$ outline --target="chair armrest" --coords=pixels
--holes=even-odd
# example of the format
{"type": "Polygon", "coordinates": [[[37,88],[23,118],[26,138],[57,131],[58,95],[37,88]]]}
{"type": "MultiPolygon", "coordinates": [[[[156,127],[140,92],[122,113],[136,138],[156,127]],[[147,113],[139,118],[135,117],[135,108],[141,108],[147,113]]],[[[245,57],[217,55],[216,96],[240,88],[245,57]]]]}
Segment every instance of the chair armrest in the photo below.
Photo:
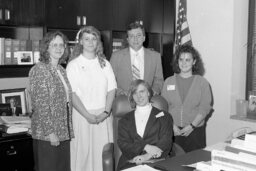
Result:
{"type": "Polygon", "coordinates": [[[102,155],[102,159],[103,171],[113,171],[115,170],[114,166],[115,168],[114,152],[114,143],[107,143],[103,148],[102,155]]]}

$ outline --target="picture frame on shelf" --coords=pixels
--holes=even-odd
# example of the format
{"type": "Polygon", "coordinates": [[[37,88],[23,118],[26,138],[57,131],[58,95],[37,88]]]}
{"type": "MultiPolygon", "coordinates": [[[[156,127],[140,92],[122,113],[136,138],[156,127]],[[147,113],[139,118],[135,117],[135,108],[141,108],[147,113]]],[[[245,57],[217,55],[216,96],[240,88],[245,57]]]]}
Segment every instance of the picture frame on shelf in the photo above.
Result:
{"type": "Polygon", "coordinates": [[[0,103],[0,116],[11,116],[12,114],[11,108],[9,103],[0,103]]]}
{"type": "Polygon", "coordinates": [[[10,106],[12,114],[13,115],[19,116],[20,115],[26,115],[27,111],[26,104],[25,92],[25,88],[21,88],[17,89],[10,89],[0,90],[1,103],[8,104],[10,104],[10,106]]]}
{"type": "Polygon", "coordinates": [[[32,51],[17,51],[19,52],[15,52],[17,53],[18,65],[30,65],[34,64],[33,54],[32,51]]]}

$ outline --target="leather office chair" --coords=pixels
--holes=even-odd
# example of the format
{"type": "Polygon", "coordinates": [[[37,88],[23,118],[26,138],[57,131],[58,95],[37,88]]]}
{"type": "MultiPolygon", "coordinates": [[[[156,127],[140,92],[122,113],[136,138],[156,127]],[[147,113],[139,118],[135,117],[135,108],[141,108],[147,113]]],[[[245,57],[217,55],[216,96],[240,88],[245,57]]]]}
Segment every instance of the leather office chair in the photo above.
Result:
{"type": "MultiPolygon", "coordinates": [[[[114,139],[114,143],[109,143],[104,146],[102,156],[103,171],[115,171],[116,167],[117,167],[118,161],[121,155],[121,152],[117,144],[118,128],[118,123],[119,119],[127,113],[132,110],[132,109],[128,100],[127,96],[123,95],[119,95],[121,96],[116,97],[113,103],[112,108],[113,119],[114,139]]],[[[151,101],[153,106],[160,109],[161,110],[168,111],[168,104],[166,100],[161,96],[160,95],[156,95],[152,97],[151,101]]],[[[171,156],[175,156],[180,155],[185,153],[183,149],[178,145],[174,143],[173,142],[172,153],[171,151],[171,156]]]]}

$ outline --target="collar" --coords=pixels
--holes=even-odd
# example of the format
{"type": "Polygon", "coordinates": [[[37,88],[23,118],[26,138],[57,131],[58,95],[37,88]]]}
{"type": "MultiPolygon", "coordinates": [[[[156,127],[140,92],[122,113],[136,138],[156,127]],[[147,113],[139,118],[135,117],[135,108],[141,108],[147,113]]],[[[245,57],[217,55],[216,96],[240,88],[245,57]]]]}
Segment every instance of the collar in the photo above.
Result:
{"type": "Polygon", "coordinates": [[[131,48],[129,48],[130,54],[132,55],[139,54],[137,55],[142,56],[144,52],[144,48],[142,46],[142,48],[137,51],[136,51],[131,48]]]}

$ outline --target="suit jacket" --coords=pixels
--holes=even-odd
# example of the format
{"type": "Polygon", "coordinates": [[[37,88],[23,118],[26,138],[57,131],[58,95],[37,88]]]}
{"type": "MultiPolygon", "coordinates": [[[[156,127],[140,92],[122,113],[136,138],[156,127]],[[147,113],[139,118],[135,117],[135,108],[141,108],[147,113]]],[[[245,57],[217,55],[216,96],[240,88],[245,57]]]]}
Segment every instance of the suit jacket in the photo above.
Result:
{"type": "Polygon", "coordinates": [[[127,114],[119,121],[118,126],[118,137],[117,142],[119,146],[122,153],[118,164],[118,168],[121,169],[128,168],[126,167],[131,166],[127,161],[137,156],[145,153],[144,148],[146,144],[154,145],[160,148],[163,152],[160,158],[164,158],[168,155],[170,151],[172,146],[173,130],[173,121],[171,115],[154,107],[153,106],[148,120],[146,126],[143,137],[137,134],[134,112],[133,110],[127,114]],[[163,112],[164,116],[157,117],[157,115],[162,112],[163,112]]]}
{"type": "MultiPolygon", "coordinates": [[[[127,92],[132,81],[132,75],[131,60],[129,47],[124,49],[113,53],[111,58],[110,61],[111,64],[116,78],[117,84],[117,95],[121,94],[122,91],[127,92]]],[[[144,80],[149,83],[155,93],[159,94],[161,92],[164,80],[163,75],[161,57],[159,53],[148,49],[144,48],[144,80]]]]}
{"type": "Polygon", "coordinates": [[[17,106],[14,113],[16,116],[19,116],[19,114],[22,114],[22,108],[17,106]]]}

